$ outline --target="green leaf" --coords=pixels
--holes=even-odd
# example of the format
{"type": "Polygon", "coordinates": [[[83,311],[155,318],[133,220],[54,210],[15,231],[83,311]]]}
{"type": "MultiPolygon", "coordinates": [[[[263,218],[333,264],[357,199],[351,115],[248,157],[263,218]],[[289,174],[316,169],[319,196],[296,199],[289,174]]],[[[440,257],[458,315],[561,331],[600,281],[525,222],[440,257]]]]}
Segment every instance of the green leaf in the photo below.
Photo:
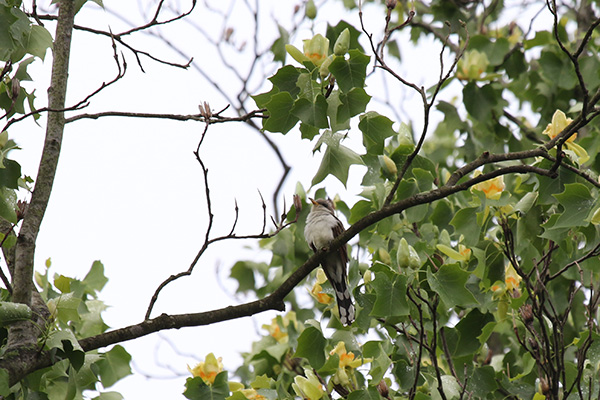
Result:
{"type": "Polygon", "coordinates": [[[71,292],[71,281],[74,279],[65,276],[63,275],[57,275],[59,276],[55,276],[54,282],[54,286],[60,291],[64,294],[71,292]]]}
{"type": "Polygon", "coordinates": [[[468,307],[478,304],[473,295],[465,286],[470,274],[469,272],[462,270],[458,264],[446,264],[441,266],[435,274],[428,269],[427,272],[427,280],[433,291],[437,293],[447,308],[452,308],[457,306],[462,307],[468,307]]]}
{"type": "Polygon", "coordinates": [[[373,382],[378,382],[382,380],[392,363],[390,356],[386,353],[380,341],[368,341],[363,347],[363,358],[372,358],[371,365],[369,372],[373,382]]]}
{"type": "Polygon", "coordinates": [[[319,94],[313,102],[305,98],[299,98],[294,104],[294,105],[290,111],[290,113],[306,124],[318,128],[328,128],[329,126],[327,115],[327,110],[328,106],[327,101],[323,95],[319,94]]]}
{"type": "Polygon", "coordinates": [[[383,153],[383,150],[385,139],[396,134],[396,133],[392,128],[393,123],[390,119],[375,112],[368,112],[360,117],[359,128],[363,134],[363,143],[367,149],[367,153],[378,155],[383,153]]]}
{"type": "Polygon", "coordinates": [[[337,111],[336,122],[337,124],[344,123],[352,117],[365,111],[367,105],[371,98],[363,88],[358,88],[358,87],[350,90],[347,94],[343,93],[340,94],[340,99],[341,103],[337,111]]]}
{"type": "Polygon", "coordinates": [[[4,187],[0,187],[0,216],[10,222],[16,224],[17,222],[17,217],[15,209],[16,205],[16,195],[15,190],[4,187]]]}
{"type": "MultiPolygon", "coordinates": [[[[249,261],[239,261],[231,268],[230,277],[235,279],[238,283],[237,293],[242,293],[247,292],[256,288],[255,286],[254,269],[256,269],[256,263],[249,261]]],[[[263,266],[265,265],[263,262],[263,266]]]]}
{"type": "Polygon", "coordinates": [[[467,385],[467,391],[472,394],[474,398],[479,398],[483,399],[487,397],[488,394],[495,392],[498,386],[495,377],[495,371],[490,365],[476,368],[470,376],[467,385]]]}
{"type": "Polygon", "coordinates": [[[336,176],[345,186],[347,181],[349,172],[349,167],[353,164],[363,165],[361,157],[349,148],[344,146],[339,143],[341,139],[341,135],[334,135],[330,132],[325,132],[316,147],[320,146],[323,142],[327,143],[327,148],[323,156],[322,161],[318,170],[312,181],[311,185],[314,186],[326,178],[330,174],[336,176]]]}
{"type": "Polygon", "coordinates": [[[314,126],[303,123],[301,123],[300,126],[301,138],[304,139],[312,140],[315,136],[319,134],[320,130],[314,126]]]}
{"type": "Polygon", "coordinates": [[[107,388],[113,385],[124,377],[133,374],[130,367],[131,357],[127,351],[121,345],[115,345],[111,350],[103,354],[103,359],[99,360],[97,364],[99,368],[98,372],[100,376],[100,380],[104,388],[107,388]]]}
{"type": "Polygon", "coordinates": [[[286,29],[284,29],[281,25],[277,24],[278,27],[279,37],[276,39],[271,47],[271,51],[274,57],[273,61],[278,62],[285,63],[285,61],[287,54],[285,46],[289,41],[289,34],[286,29]]]}
{"type": "Polygon", "coordinates": [[[326,340],[320,330],[313,326],[308,326],[301,334],[298,339],[298,347],[293,357],[299,357],[306,358],[312,367],[318,369],[324,365],[325,357],[324,348],[326,344],[326,340]]]}
{"type": "Polygon", "coordinates": [[[455,327],[455,329],[461,334],[452,355],[458,357],[474,354],[474,353],[479,350],[482,344],[478,339],[481,334],[484,327],[487,323],[494,321],[494,317],[490,314],[482,314],[479,309],[474,309],[463,317],[455,327]]]}
{"type": "Polygon", "coordinates": [[[384,272],[376,272],[375,279],[372,283],[375,289],[376,299],[371,315],[377,317],[384,317],[408,315],[410,310],[406,298],[406,275],[394,275],[393,280],[384,272]]]}
{"type": "Polygon", "coordinates": [[[344,130],[350,129],[350,119],[344,119],[338,116],[339,112],[344,112],[343,109],[345,106],[342,102],[341,96],[341,92],[335,89],[327,99],[328,107],[327,113],[330,121],[331,131],[334,133],[339,131],[344,130]]]}
{"type": "Polygon", "coordinates": [[[543,51],[540,57],[539,61],[543,74],[548,81],[553,83],[564,89],[573,89],[578,83],[577,77],[570,62],[563,53],[556,53],[552,51],[543,51]]]}
{"type": "Polygon", "coordinates": [[[53,39],[51,35],[46,28],[38,25],[32,25],[29,33],[28,40],[26,47],[28,53],[40,58],[42,60],[44,60],[47,49],[52,47],[53,43],[53,39]]]}
{"type": "Polygon", "coordinates": [[[296,125],[298,121],[298,118],[292,115],[291,111],[294,106],[294,100],[289,92],[281,92],[272,96],[269,102],[265,106],[270,117],[263,121],[263,128],[268,131],[286,133],[296,125]]]}
{"type": "Polygon", "coordinates": [[[103,392],[98,396],[92,399],[95,400],[121,400],[124,398],[123,397],[120,393],[116,392],[103,392]]]}
{"type": "Polygon", "coordinates": [[[93,294],[96,292],[100,292],[108,281],[108,278],[104,274],[104,267],[101,261],[97,260],[93,262],[90,270],[82,281],[87,288],[88,289],[92,289],[87,291],[88,293],[93,294]]]}
{"type": "Polygon", "coordinates": [[[468,112],[477,120],[484,122],[490,121],[492,117],[492,110],[498,101],[496,92],[491,85],[486,85],[480,88],[475,82],[469,82],[463,89],[463,96],[464,104],[468,112]]]}
{"type": "Polygon", "coordinates": [[[5,369],[0,369],[0,396],[4,396],[7,397],[10,393],[9,378],[8,371],[5,369]]]}
{"type": "Polygon", "coordinates": [[[81,303],[81,299],[75,296],[73,292],[64,293],[58,297],[53,299],[49,300],[49,307],[55,307],[56,311],[56,318],[61,322],[66,324],[70,322],[79,320],[79,312],[78,310],[81,303]]]}
{"type": "Polygon", "coordinates": [[[376,388],[370,385],[366,390],[364,389],[357,390],[350,393],[347,398],[349,400],[381,400],[381,396],[376,388]]]}
{"type": "Polygon", "coordinates": [[[15,189],[19,189],[18,181],[21,176],[21,168],[20,164],[15,161],[5,158],[2,159],[3,168],[0,168],[0,186],[9,187],[7,188],[15,189]]]}
{"type": "Polygon", "coordinates": [[[450,222],[451,225],[455,228],[457,236],[463,235],[464,239],[464,244],[467,246],[473,246],[479,242],[479,235],[480,229],[477,223],[477,214],[478,208],[470,207],[472,208],[463,208],[458,210],[450,222]]]}
{"type": "Polygon", "coordinates": [[[336,79],[337,84],[342,91],[347,93],[353,88],[357,87],[362,88],[364,87],[366,75],[366,68],[369,62],[370,58],[362,53],[358,50],[350,50],[348,53],[350,58],[347,60],[342,56],[335,56],[329,67],[329,70],[336,79]]]}
{"type": "Polygon", "coordinates": [[[183,393],[185,397],[191,400],[225,400],[230,394],[227,381],[228,377],[227,371],[223,371],[216,375],[213,385],[208,385],[199,377],[188,378],[185,385],[186,389],[184,393],[183,393]]]}
{"type": "Polygon", "coordinates": [[[553,228],[573,227],[583,225],[594,204],[594,199],[591,194],[589,189],[585,185],[578,183],[564,184],[564,190],[562,193],[553,195],[564,209],[563,213],[558,218],[553,228]]]}

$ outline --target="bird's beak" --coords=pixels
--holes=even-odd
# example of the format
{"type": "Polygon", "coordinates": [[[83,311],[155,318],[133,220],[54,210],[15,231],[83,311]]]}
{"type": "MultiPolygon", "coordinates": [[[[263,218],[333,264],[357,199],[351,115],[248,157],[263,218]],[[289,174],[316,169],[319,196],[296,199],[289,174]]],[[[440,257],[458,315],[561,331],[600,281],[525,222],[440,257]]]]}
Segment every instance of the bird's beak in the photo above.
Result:
{"type": "Polygon", "coordinates": [[[313,205],[318,205],[318,204],[314,199],[310,198],[309,199],[313,205]]]}

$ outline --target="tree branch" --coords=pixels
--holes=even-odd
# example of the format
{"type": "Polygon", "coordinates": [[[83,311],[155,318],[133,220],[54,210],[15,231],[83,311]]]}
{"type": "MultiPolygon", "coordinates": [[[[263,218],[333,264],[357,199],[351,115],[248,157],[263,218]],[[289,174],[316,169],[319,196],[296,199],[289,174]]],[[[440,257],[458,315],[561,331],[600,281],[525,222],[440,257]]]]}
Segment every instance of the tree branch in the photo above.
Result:
{"type": "MultiPolygon", "coordinates": [[[[48,204],[57,168],[65,123],[63,112],[50,112],[48,116],[48,122],[45,141],[34,190],[17,239],[15,254],[15,266],[12,278],[13,284],[13,293],[12,300],[16,302],[31,305],[33,288],[33,272],[35,245],[40,226],[48,204]]],[[[49,107],[53,109],[64,109],[67,86],[69,59],[75,9],[73,0],[61,0],[53,52],[53,66],[50,86],[48,90],[49,107]]],[[[34,345],[37,337],[32,323],[28,321],[12,325],[9,330],[8,347],[27,345],[34,345]]]]}

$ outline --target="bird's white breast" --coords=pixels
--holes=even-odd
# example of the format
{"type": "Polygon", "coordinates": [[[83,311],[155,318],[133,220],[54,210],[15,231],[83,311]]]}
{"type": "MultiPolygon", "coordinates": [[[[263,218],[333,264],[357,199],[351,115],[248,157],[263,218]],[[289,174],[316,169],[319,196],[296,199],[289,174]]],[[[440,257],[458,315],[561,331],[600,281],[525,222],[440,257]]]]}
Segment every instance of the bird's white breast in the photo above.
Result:
{"type": "Polygon", "coordinates": [[[335,217],[325,210],[323,211],[316,211],[309,214],[307,220],[304,232],[306,241],[310,244],[313,244],[318,250],[324,247],[327,247],[330,242],[334,239],[333,228],[337,225],[338,221],[335,217]]]}

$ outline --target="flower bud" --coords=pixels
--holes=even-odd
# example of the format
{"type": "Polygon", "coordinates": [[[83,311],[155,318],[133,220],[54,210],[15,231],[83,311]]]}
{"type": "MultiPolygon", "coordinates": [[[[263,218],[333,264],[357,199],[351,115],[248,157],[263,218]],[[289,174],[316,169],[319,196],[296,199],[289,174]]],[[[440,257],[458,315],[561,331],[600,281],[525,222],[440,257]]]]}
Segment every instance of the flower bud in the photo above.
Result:
{"type": "Polygon", "coordinates": [[[20,83],[19,79],[15,77],[15,78],[12,79],[11,84],[11,88],[12,92],[11,99],[15,99],[19,96],[20,90],[20,83]]]}
{"type": "Polygon", "coordinates": [[[401,238],[401,239],[398,246],[396,257],[397,263],[399,267],[400,268],[404,268],[408,267],[409,263],[409,246],[407,241],[403,238],[401,238]]]}
{"type": "Polygon", "coordinates": [[[319,73],[322,80],[325,80],[329,74],[330,73],[329,68],[333,60],[333,56],[328,56],[323,62],[319,68],[319,73]]]}
{"type": "Polygon", "coordinates": [[[379,155],[378,157],[381,168],[384,175],[387,179],[391,180],[395,180],[397,175],[397,167],[394,161],[389,157],[385,155],[379,155]]]}
{"type": "Polygon", "coordinates": [[[334,45],[334,54],[337,56],[341,56],[345,55],[348,51],[350,42],[350,33],[348,27],[341,32],[336,41],[334,45]]]}
{"type": "Polygon", "coordinates": [[[313,0],[308,0],[305,7],[305,16],[313,21],[316,17],[317,13],[317,9],[313,0]]]}
{"type": "Polygon", "coordinates": [[[390,255],[385,249],[381,248],[379,248],[378,251],[379,258],[382,263],[389,265],[391,264],[391,259],[390,255]]]}

